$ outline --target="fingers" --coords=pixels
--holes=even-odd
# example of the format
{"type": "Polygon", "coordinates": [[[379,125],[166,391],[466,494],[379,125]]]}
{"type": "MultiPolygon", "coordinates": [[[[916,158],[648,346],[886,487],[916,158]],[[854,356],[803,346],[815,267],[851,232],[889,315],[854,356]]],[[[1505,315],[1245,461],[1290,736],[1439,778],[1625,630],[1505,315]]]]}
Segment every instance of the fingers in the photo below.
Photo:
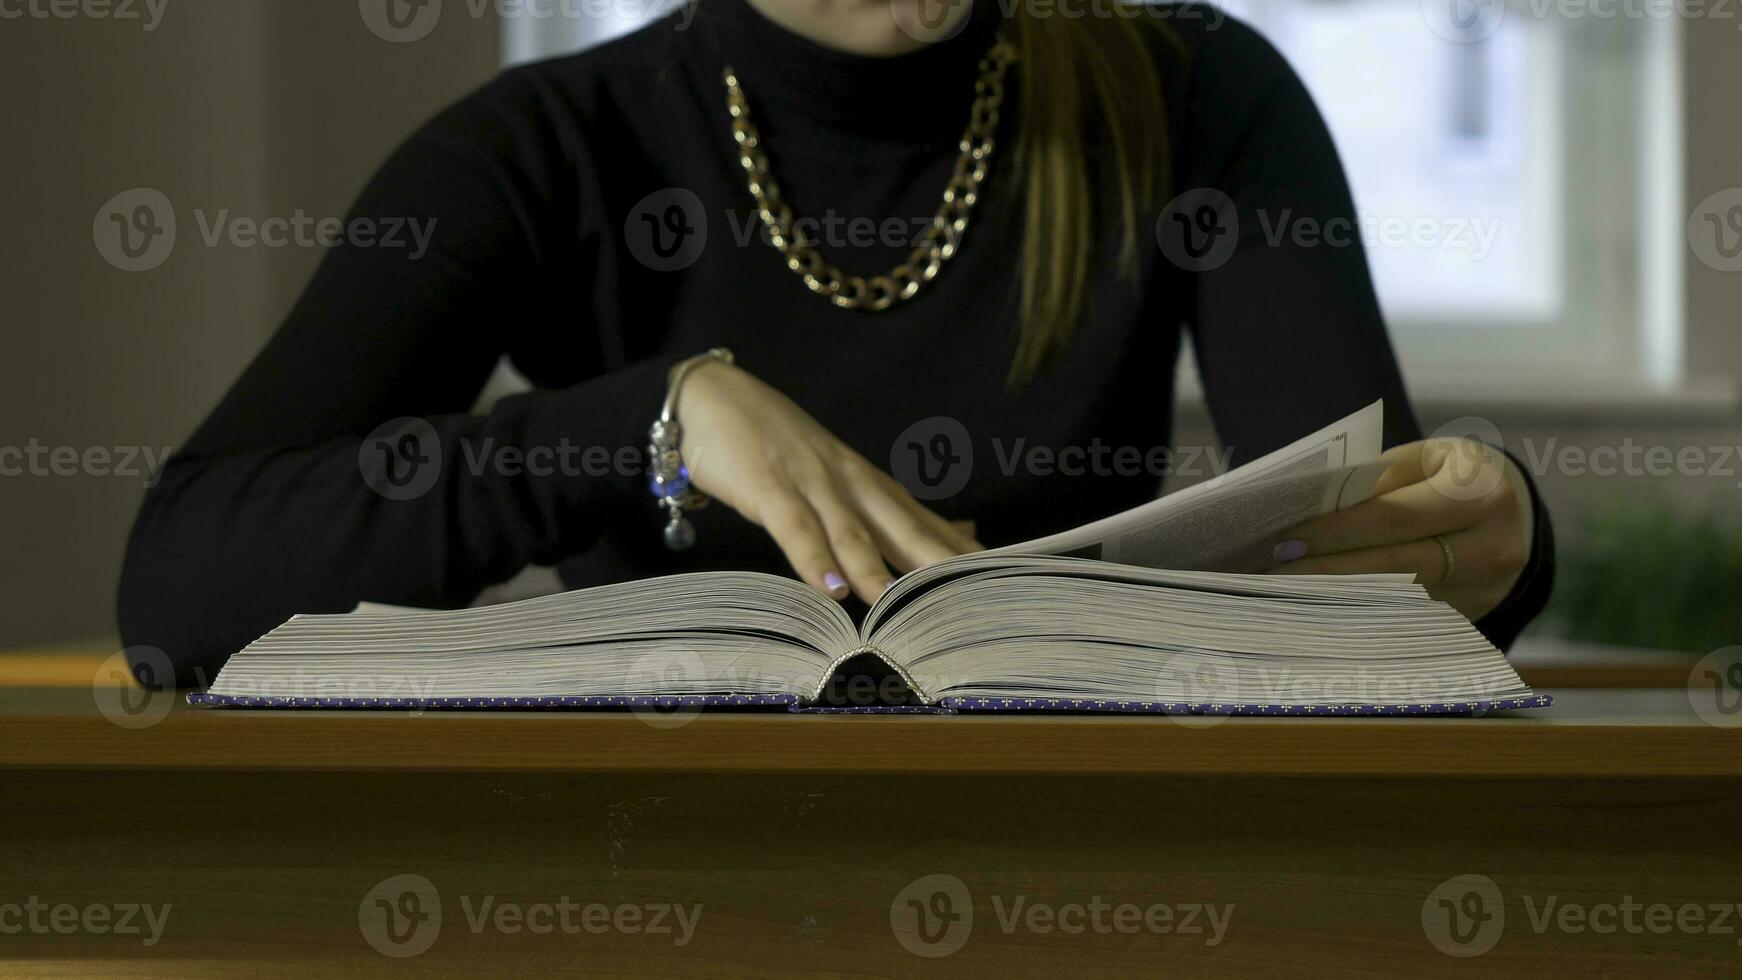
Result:
{"type": "Polygon", "coordinates": [[[1504,474],[1502,462],[1483,456],[1480,473],[1456,450],[1416,444],[1400,449],[1420,451],[1404,455],[1379,482],[1405,481],[1402,485],[1350,508],[1313,519],[1285,533],[1276,553],[1279,560],[1348,552],[1413,541],[1476,527],[1502,506],[1510,507],[1513,487],[1504,474]],[[1410,481],[1418,464],[1428,467],[1428,478],[1410,481]]]}
{"type": "Polygon", "coordinates": [[[857,511],[831,489],[813,493],[810,499],[827,535],[828,542],[854,593],[867,603],[873,603],[879,598],[894,578],[873,533],[857,511]]]}
{"type": "Polygon", "coordinates": [[[969,520],[955,521],[946,519],[936,514],[910,498],[907,499],[908,504],[933,524],[940,535],[960,554],[972,553],[987,550],[985,545],[977,539],[977,526],[975,521],[969,520]]]}
{"type": "Polygon", "coordinates": [[[899,483],[864,460],[850,455],[832,462],[825,456],[789,469],[780,487],[749,494],[750,499],[765,501],[751,517],[771,534],[801,578],[837,600],[855,594],[868,603],[875,602],[895,579],[893,568],[905,572],[955,556],[985,549],[972,536],[972,521],[959,528],[915,501],[899,483]]]}
{"type": "Polygon", "coordinates": [[[1286,533],[1276,548],[1276,575],[1407,573],[1428,588],[1429,593],[1475,621],[1505,600],[1527,564],[1533,540],[1528,487],[1504,454],[1473,439],[1437,439],[1396,448],[1385,455],[1391,465],[1378,483],[1376,496],[1354,507],[1305,522],[1286,533]],[[1438,538],[1442,538],[1455,558],[1450,564],[1438,538]]]}
{"type": "Polygon", "coordinates": [[[850,492],[864,515],[880,549],[894,567],[904,572],[955,556],[985,549],[972,536],[972,522],[966,522],[970,529],[965,531],[916,502],[894,479],[867,467],[867,474],[853,482],[850,492]]]}
{"type": "Polygon", "coordinates": [[[1493,482],[1489,464],[1498,462],[1499,454],[1484,444],[1473,439],[1439,438],[1414,442],[1394,447],[1381,455],[1380,460],[1389,464],[1387,469],[1376,482],[1374,496],[1382,496],[1400,488],[1439,477],[1443,484],[1449,483],[1465,496],[1480,496],[1480,488],[1493,482]]]}
{"type": "Polygon", "coordinates": [[[1515,550],[1486,530],[1479,529],[1441,535],[1454,558],[1449,570],[1445,551],[1436,538],[1309,558],[1282,564],[1270,570],[1270,574],[1297,575],[1335,575],[1381,573],[1410,574],[1436,598],[1449,602],[1462,612],[1485,612],[1509,592],[1522,562],[1515,550]]]}
{"type": "Polygon", "coordinates": [[[1374,496],[1379,497],[1406,486],[1426,480],[1429,472],[1424,465],[1424,455],[1425,443],[1418,441],[1394,447],[1381,455],[1380,461],[1390,464],[1375,483],[1374,496]]]}
{"type": "Polygon", "coordinates": [[[759,509],[757,520],[774,539],[800,578],[820,591],[838,600],[848,596],[849,584],[842,575],[826,532],[810,504],[796,493],[770,494],[770,499],[759,509]]]}
{"type": "MultiPolygon", "coordinates": [[[[1288,541],[1301,543],[1305,548],[1295,548],[1299,555],[1320,556],[1356,551],[1421,539],[1470,527],[1479,520],[1481,512],[1472,502],[1448,500],[1428,482],[1418,482],[1370,499],[1348,509],[1330,513],[1298,526],[1284,536],[1288,541]]],[[[1279,558],[1286,559],[1286,544],[1279,547],[1279,558]]]]}
{"type": "Polygon", "coordinates": [[[1343,552],[1288,562],[1269,570],[1270,574],[1297,575],[1338,575],[1388,573],[1414,574],[1418,583],[1431,587],[1441,585],[1445,574],[1444,554],[1437,541],[1430,539],[1343,552]]]}
{"type": "Polygon", "coordinates": [[[986,546],[978,541],[976,521],[970,520],[949,520],[937,514],[915,499],[894,478],[876,471],[886,483],[895,499],[899,502],[957,554],[964,554],[987,550],[986,546]]]}
{"type": "Polygon", "coordinates": [[[945,541],[937,531],[896,501],[878,491],[864,495],[863,503],[871,532],[879,550],[897,571],[906,572],[961,554],[963,550],[945,541]]]}

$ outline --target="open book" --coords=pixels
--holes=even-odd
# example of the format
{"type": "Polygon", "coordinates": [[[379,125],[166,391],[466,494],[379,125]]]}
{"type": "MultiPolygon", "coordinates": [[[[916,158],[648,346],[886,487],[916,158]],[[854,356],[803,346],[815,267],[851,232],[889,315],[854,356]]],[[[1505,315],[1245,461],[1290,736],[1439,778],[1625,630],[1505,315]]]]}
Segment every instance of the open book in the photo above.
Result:
{"type": "Polygon", "coordinates": [[[1460,713],[1547,705],[1469,622],[1404,575],[1264,576],[1277,536],[1302,520],[1368,499],[1380,474],[1382,404],[1376,404],[1231,472],[1120,514],[1038,540],[948,560],[902,576],[857,625],[839,604],[792,579],[755,572],[704,572],[638,581],[465,610],[428,611],[366,605],[347,615],[298,615],[233,656],[196,704],[249,707],[390,708],[668,708],[784,705],[794,710],[899,711],[1035,710],[1295,714],[1460,713]]]}

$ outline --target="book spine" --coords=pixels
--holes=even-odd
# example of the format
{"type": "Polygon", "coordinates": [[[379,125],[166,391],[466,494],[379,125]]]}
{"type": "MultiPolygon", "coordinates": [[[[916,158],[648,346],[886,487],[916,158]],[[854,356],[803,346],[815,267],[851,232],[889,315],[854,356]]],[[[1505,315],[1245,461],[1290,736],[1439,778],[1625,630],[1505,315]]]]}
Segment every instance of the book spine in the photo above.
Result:
{"type": "Polygon", "coordinates": [[[936,706],[938,702],[923,690],[904,666],[878,648],[867,643],[835,658],[826,668],[805,703],[812,704],[819,702],[828,684],[842,665],[856,657],[867,654],[873,655],[897,673],[924,705],[936,706]]]}

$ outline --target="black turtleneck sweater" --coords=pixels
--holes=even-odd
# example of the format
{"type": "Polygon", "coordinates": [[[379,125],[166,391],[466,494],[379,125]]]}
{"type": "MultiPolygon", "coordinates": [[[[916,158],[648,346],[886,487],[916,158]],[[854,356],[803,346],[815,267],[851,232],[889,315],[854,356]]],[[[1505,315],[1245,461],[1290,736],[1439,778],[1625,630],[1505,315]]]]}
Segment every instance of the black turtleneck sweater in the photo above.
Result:
{"type": "MultiPolygon", "coordinates": [[[[1015,261],[1021,230],[1008,145],[1017,87],[1011,84],[989,182],[959,255],[916,300],[879,314],[840,310],[805,289],[761,236],[729,130],[722,67],[730,62],[742,80],[777,176],[798,216],[815,219],[827,259],[862,275],[894,268],[939,204],[973,96],[978,61],[998,31],[998,17],[976,12],[960,35],[907,56],[879,59],[836,53],[780,29],[739,0],[703,0],[691,23],[681,14],[583,54],[511,70],[423,126],[387,162],[356,203],[354,217],[435,224],[426,251],[352,239],[333,248],[286,322],[149,492],[130,542],[119,599],[125,643],[164,650],[184,685],[208,678],[225,657],[296,612],[343,612],[361,601],[458,606],[530,564],[556,565],[572,588],[701,568],[787,568],[766,534],[721,506],[698,512],[699,545],[683,555],[668,551],[637,460],[610,466],[604,456],[639,452],[674,360],[719,345],[871,460],[890,466],[898,435],[922,419],[952,417],[970,434],[975,465],[963,490],[929,505],[947,517],[977,520],[980,540],[999,545],[1059,530],[1151,499],[1161,480],[1153,465],[1109,467],[1075,476],[1007,463],[1012,448],[1133,447],[1151,461],[1170,442],[1173,369],[1189,330],[1217,430],[1238,463],[1384,397],[1388,445],[1418,438],[1360,248],[1267,244],[1258,211],[1327,221],[1355,211],[1327,130],[1298,79],[1264,40],[1211,7],[1165,8],[1179,44],[1157,44],[1166,82],[1171,180],[1157,200],[1197,187],[1225,191],[1243,217],[1241,246],[1217,269],[1190,273],[1164,258],[1148,221],[1136,287],[1103,262],[1089,285],[1093,308],[1052,370],[1016,393],[1003,384],[1014,352],[1015,261]],[[537,387],[475,416],[469,410],[503,355],[537,387]],[[676,214],[706,242],[668,257],[649,251],[649,195],[655,225],[676,214]],[[435,465],[387,468],[372,432],[405,417],[427,420],[384,445],[435,465]],[[865,235],[895,219],[908,235],[865,235]]],[[[1553,544],[1541,505],[1533,559],[1514,596],[1479,625],[1502,646],[1541,608],[1549,583],[1553,544]]]]}

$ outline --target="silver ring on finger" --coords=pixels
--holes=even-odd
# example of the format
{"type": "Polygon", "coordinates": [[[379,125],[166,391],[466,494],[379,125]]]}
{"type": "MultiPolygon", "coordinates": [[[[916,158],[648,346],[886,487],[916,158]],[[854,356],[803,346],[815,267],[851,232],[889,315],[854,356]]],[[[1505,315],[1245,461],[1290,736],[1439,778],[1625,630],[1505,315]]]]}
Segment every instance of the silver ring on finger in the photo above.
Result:
{"type": "Polygon", "coordinates": [[[1450,582],[1456,567],[1456,558],[1453,550],[1443,535],[1434,535],[1433,539],[1438,543],[1444,557],[1445,570],[1440,580],[1436,583],[1435,588],[1443,587],[1450,582]]]}

